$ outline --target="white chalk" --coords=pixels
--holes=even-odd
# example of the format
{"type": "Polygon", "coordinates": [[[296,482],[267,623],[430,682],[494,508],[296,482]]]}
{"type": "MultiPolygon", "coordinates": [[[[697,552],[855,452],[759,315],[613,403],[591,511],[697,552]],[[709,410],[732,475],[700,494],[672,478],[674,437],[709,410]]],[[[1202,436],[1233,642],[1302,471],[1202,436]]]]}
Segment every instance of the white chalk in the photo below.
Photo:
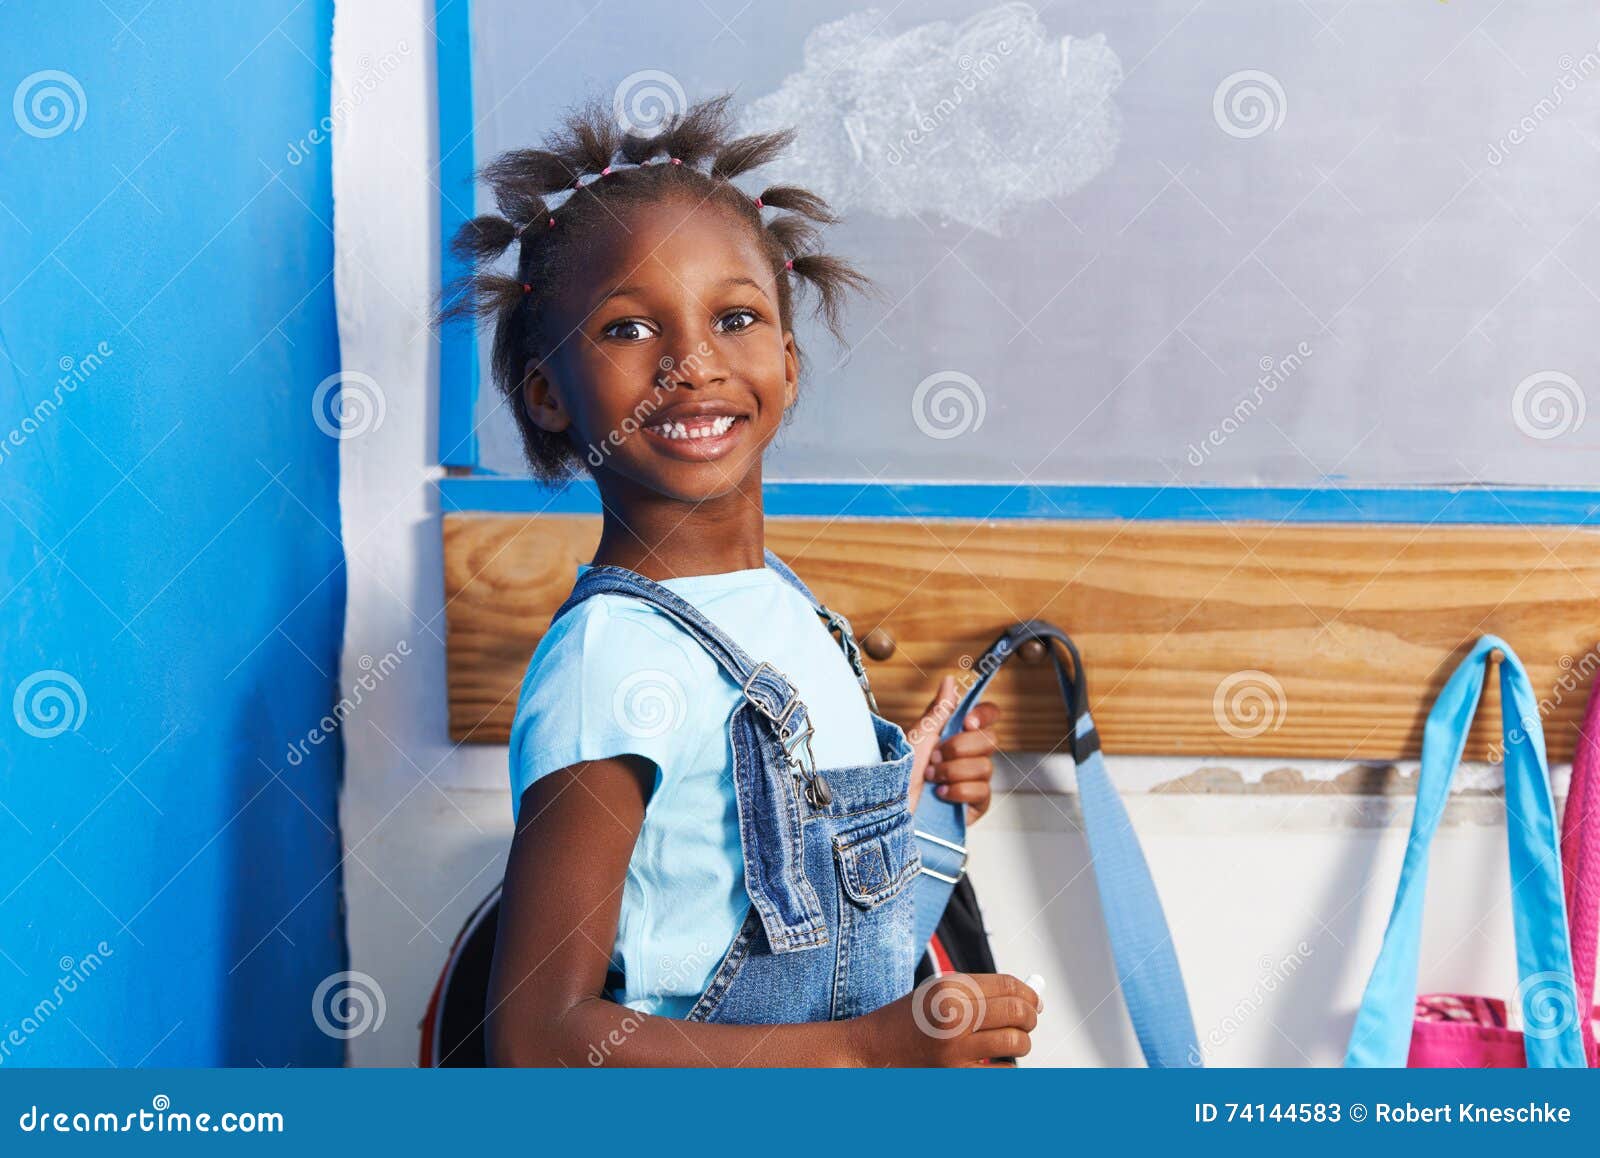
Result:
{"type": "Polygon", "coordinates": [[[1024,978],[1024,982],[1039,995],[1039,1013],[1043,1011],[1043,997],[1046,985],[1044,977],[1038,973],[1033,973],[1024,978]]]}

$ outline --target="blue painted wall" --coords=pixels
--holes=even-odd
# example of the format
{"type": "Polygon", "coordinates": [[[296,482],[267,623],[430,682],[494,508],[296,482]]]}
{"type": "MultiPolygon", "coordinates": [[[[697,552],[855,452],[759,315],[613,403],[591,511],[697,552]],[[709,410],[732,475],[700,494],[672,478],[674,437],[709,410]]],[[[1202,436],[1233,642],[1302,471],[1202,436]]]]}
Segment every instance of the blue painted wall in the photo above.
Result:
{"type": "Polygon", "coordinates": [[[344,592],[338,509],[338,442],[313,419],[312,395],[339,367],[333,304],[330,155],[325,132],[333,0],[142,4],[117,0],[0,5],[0,446],[0,1065],[339,1065],[344,1046],[311,1015],[318,983],[344,967],[337,826],[338,742],[316,744],[296,767],[285,758],[335,702],[344,592]]]}

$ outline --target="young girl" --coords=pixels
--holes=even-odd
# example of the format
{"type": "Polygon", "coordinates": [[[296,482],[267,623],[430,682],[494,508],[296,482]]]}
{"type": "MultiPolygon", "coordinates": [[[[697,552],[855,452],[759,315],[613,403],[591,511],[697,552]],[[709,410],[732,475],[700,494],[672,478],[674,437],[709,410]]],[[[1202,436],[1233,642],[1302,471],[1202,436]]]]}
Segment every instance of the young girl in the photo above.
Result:
{"type": "Polygon", "coordinates": [[[921,946],[912,942],[912,889],[921,864],[910,819],[924,780],[975,818],[989,805],[995,705],[979,704],[949,741],[938,739],[957,698],[948,675],[912,737],[874,712],[849,625],[820,606],[763,542],[762,457],[796,398],[801,359],[792,331],[793,288],[809,284],[836,335],[842,294],[866,281],[845,262],[816,252],[817,224],[832,221],[824,202],[804,189],[779,185],[752,197],[731,182],[780,153],[792,133],[731,138],[726,97],[696,105],[651,139],[622,135],[598,106],[575,113],[545,148],[505,153],[485,170],[502,215],[479,216],[455,238],[456,252],[479,264],[451,311],[494,317],[493,369],[537,476],[552,481],[588,469],[605,507],[599,545],[530,661],[511,736],[511,775],[517,822],[504,888],[486,1031],[496,1064],[755,1065],[947,1065],[1025,1054],[1040,1002],[1033,990],[1008,975],[946,977],[911,993],[921,946]],[[514,278],[488,267],[515,245],[514,278]]]}

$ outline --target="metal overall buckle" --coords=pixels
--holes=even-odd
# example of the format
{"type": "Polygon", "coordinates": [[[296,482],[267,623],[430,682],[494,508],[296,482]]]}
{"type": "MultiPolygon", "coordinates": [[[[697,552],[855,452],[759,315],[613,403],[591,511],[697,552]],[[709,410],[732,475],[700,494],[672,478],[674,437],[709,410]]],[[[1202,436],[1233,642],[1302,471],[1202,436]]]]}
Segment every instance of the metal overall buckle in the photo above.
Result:
{"type": "Polygon", "coordinates": [[[804,730],[790,730],[790,719],[802,705],[793,684],[784,673],[765,661],[759,661],[742,686],[744,697],[764,716],[776,725],[781,746],[788,761],[804,785],[804,796],[813,807],[822,808],[831,802],[832,794],[824,778],[817,773],[811,743],[814,731],[808,712],[804,718],[804,730]],[[761,699],[751,694],[751,689],[764,669],[779,677],[790,690],[790,698],[774,713],[761,699]]]}
{"type": "Polygon", "coordinates": [[[914,828],[914,836],[961,854],[962,858],[954,876],[948,875],[931,868],[924,864],[919,871],[952,886],[958,883],[966,873],[969,854],[967,847],[937,836],[914,828]]]}

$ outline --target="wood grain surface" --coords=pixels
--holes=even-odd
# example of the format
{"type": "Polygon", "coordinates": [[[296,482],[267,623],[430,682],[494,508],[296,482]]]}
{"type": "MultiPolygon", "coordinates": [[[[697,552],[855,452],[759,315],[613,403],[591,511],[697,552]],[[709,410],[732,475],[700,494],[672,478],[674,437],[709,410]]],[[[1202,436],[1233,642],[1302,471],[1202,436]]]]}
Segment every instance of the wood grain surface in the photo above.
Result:
{"type": "MultiPolygon", "coordinates": [[[[770,518],[767,542],[827,604],[849,617],[859,637],[876,627],[893,637],[894,654],[868,667],[883,714],[909,726],[930,698],[943,671],[962,677],[996,634],[1020,618],[1048,618],[1072,635],[1083,653],[1095,717],[1108,753],[1376,760],[1415,758],[1430,701],[1471,643],[1484,632],[1503,636],[1521,656],[1545,708],[1544,726],[1551,760],[1569,760],[1600,643],[1600,532],[1570,527],[1468,527],[1092,521],[839,520],[770,518]]],[[[599,536],[598,516],[449,514],[443,521],[451,733],[458,742],[505,743],[530,655],[599,536]]],[[[1006,709],[999,735],[1007,751],[1050,752],[1061,744],[1064,718],[1050,668],[1013,661],[993,680],[990,696],[1006,709]]],[[[1489,686],[1467,757],[1482,760],[1498,735],[1498,688],[1489,686]]]]}

